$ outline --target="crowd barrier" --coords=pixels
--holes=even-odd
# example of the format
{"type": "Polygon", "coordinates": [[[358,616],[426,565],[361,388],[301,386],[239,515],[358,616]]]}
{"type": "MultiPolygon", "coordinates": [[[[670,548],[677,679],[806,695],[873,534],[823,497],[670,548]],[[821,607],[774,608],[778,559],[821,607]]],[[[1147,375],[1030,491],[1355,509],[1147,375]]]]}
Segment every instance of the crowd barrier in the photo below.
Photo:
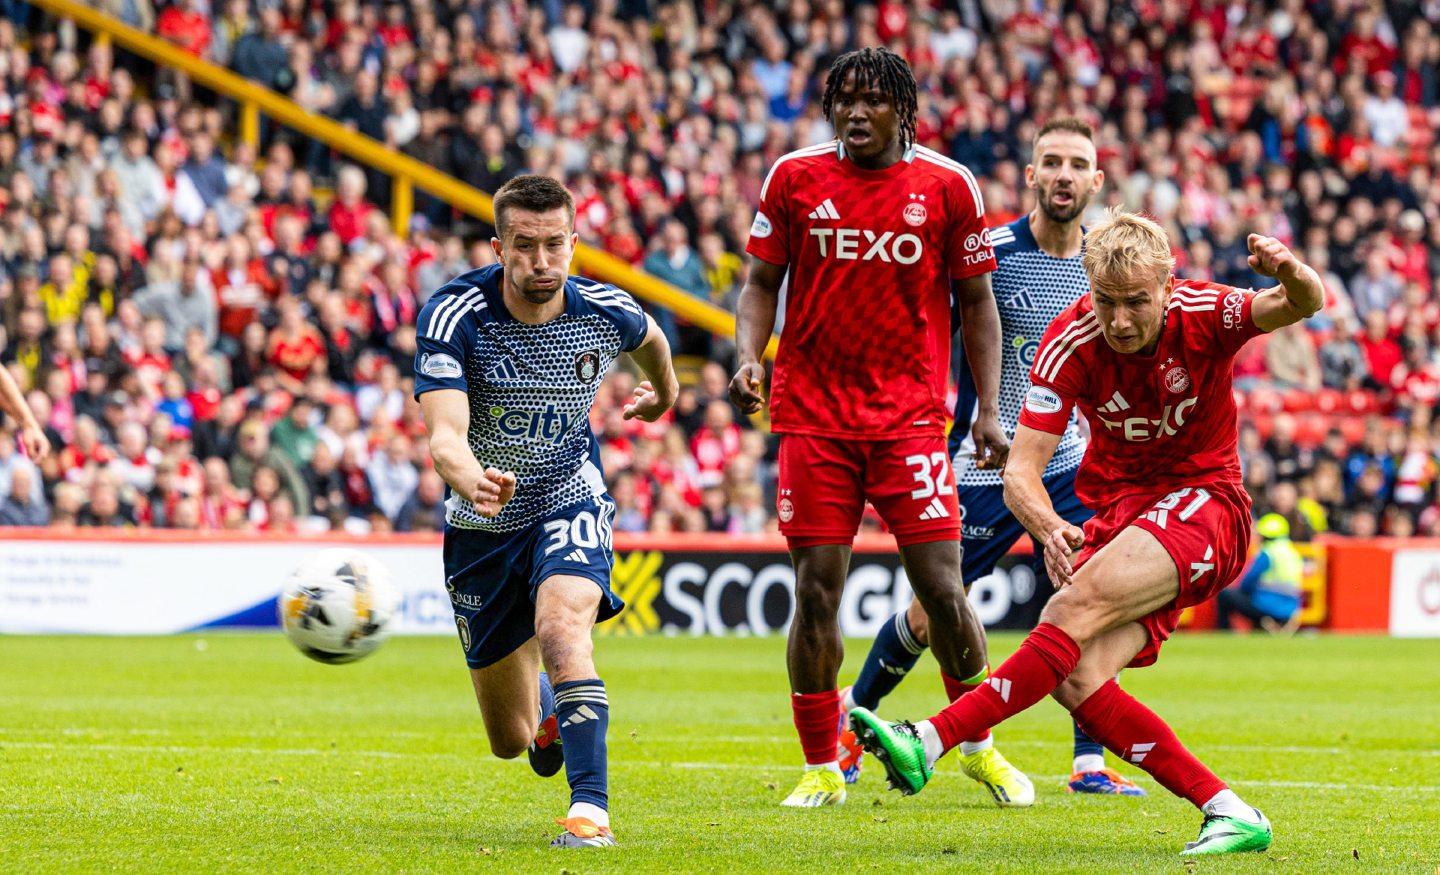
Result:
{"type": "MultiPolygon", "coordinates": [[[[0,633],[166,634],[211,628],[276,626],[275,597],[292,569],[310,552],[328,546],[356,546],[388,565],[402,597],[394,631],[400,634],[453,634],[454,626],[443,578],[438,535],[327,536],[213,535],[163,531],[125,532],[0,529],[0,633]]],[[[711,535],[617,536],[613,586],[629,609],[599,629],[601,634],[762,635],[786,630],[793,613],[794,576],[782,538],[711,535]]],[[[1328,540],[1301,547],[1307,559],[1303,625],[1332,630],[1440,637],[1440,540],[1328,540]]],[[[889,536],[859,538],[839,613],[845,636],[871,637],[886,618],[909,603],[911,587],[889,536]]],[[[995,574],[976,583],[970,595],[983,622],[991,629],[1027,629],[1034,625],[1050,593],[1033,571],[1027,544],[1001,560],[995,574]]],[[[1186,628],[1213,627],[1213,604],[1187,611],[1186,628]]]]}
{"type": "Polygon", "coordinates": [[[1440,637],[1440,539],[1382,539],[1363,541],[1332,540],[1326,542],[1329,567],[1329,613],[1326,626],[1334,630],[1363,632],[1384,631],[1399,637],[1440,637]]]}

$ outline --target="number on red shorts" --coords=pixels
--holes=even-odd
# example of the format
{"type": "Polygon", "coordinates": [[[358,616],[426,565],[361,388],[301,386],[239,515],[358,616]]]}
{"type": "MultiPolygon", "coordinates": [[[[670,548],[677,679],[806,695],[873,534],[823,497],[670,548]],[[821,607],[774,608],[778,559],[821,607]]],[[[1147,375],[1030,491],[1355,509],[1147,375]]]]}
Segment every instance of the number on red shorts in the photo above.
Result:
{"type": "Polygon", "coordinates": [[[944,452],[936,452],[928,457],[921,455],[913,455],[905,458],[905,464],[912,469],[912,473],[919,487],[911,491],[912,498],[922,500],[937,495],[951,495],[955,488],[950,484],[949,473],[949,460],[944,452]]]}

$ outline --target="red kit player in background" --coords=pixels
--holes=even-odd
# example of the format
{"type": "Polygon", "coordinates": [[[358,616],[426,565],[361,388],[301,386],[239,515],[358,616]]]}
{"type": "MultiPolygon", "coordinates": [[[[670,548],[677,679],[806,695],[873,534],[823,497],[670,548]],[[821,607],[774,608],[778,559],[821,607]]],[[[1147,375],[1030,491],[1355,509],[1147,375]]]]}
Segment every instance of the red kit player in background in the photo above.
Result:
{"type": "Polygon", "coordinates": [[[1083,262],[1092,291],[1061,314],[1048,328],[1032,368],[1032,380],[1003,480],[1006,503],[1045,550],[1046,567],[1059,590],[1049,602],[1036,629],[984,685],[921,724],[884,723],[863,708],[852,711],[852,725],[867,750],[876,752],[904,793],[918,792],[942,754],[979,729],[991,727],[1053,694],[1091,738],[1148,772],[1164,787],[1202,810],[1205,816],[1198,839],[1186,845],[1184,855],[1266,850],[1273,840],[1270,824],[1259,811],[1247,805],[1184,747],[1166,723],[1119,687],[1113,678],[1122,667],[1151,665],[1186,607],[1207,601],[1236,577],[1244,565],[1251,527],[1250,502],[1242,486],[1237,449],[1237,412],[1232,393],[1233,358],[1248,340],[1316,314],[1324,302],[1319,276],[1274,238],[1250,235],[1250,268],[1281,283],[1260,293],[1176,278],[1167,233],[1148,218],[1114,212],[1087,234],[1083,262]],[[1098,514],[1080,530],[1056,514],[1041,477],[1076,404],[1092,426],[1092,439],[1078,471],[1076,495],[1098,514]]]}
{"type": "MultiPolygon", "coordinates": [[[[774,164],[766,180],[747,249],[754,259],[737,308],[738,371],[731,383],[731,398],[748,414],[762,408],[763,352],[773,330],[781,286],[789,273],[784,326],[770,397],[773,430],[781,435],[778,514],[796,572],[795,607],[787,651],[794,717],[808,768],[784,806],[815,807],[845,801],[836,738],[845,721],[836,679],[844,651],[837,616],[854,539],[867,498],[894,533],[913,589],[930,619],[934,652],[953,698],[983,681],[987,670],[984,632],[961,585],[959,511],[945,441],[945,405],[951,338],[949,307],[952,285],[962,313],[965,346],[982,402],[972,430],[981,464],[1000,467],[1008,444],[997,417],[1001,330],[989,278],[995,264],[978,186],[968,169],[915,143],[916,80],[903,58],[885,49],[868,48],[843,55],[831,66],[822,105],[835,130],[836,140],[787,154],[774,164]]],[[[995,752],[986,729],[964,739],[974,746],[972,762],[999,801],[1008,793],[1034,798],[1029,782],[995,752]]]]}

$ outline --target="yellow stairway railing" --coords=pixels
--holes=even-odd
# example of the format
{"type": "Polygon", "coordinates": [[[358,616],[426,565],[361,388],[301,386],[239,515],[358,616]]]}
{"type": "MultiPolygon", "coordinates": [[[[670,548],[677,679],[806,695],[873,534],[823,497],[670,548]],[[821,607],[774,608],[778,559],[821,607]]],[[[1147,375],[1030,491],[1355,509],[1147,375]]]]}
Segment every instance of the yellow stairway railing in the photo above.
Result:
{"type": "MultiPolygon", "coordinates": [[[[273,91],[186,52],[160,38],[133,28],[77,0],[31,0],[32,3],[156,64],[182,71],[192,80],[235,101],[240,107],[240,139],[259,146],[261,114],[327,145],[361,163],[386,173],[392,179],[392,222],[396,234],[407,235],[416,186],[468,214],[493,224],[493,206],[491,196],[411,157],[395,152],[323,115],[309,112],[273,91]]],[[[609,253],[583,243],[576,250],[573,269],[595,279],[617,285],[718,336],[734,337],[734,315],[656,278],[609,253]]],[[[773,359],[777,343],[773,337],[766,355],[773,359]]]]}

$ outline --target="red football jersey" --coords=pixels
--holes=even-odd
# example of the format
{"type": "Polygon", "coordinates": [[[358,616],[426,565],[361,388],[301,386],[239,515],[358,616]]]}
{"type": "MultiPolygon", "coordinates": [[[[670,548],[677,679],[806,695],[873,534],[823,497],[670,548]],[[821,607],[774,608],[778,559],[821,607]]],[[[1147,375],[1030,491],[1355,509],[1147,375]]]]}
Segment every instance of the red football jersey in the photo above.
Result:
{"type": "Polygon", "coordinates": [[[1089,294],[1066,309],[1048,328],[1031,370],[1032,387],[1019,417],[1020,425],[1061,435],[1076,404],[1091,425],[1091,439],[1077,474],[1076,493],[1083,503],[1099,511],[1126,496],[1138,493],[1163,493],[1187,486],[1228,486],[1243,492],[1237,445],[1237,412],[1231,388],[1234,356],[1247,341],[1263,332],[1253,322],[1251,311],[1255,293],[1218,284],[1175,280],[1156,352],[1149,356],[1116,353],[1105,340],[1089,294]]]}
{"type": "Polygon", "coordinates": [[[917,434],[943,435],[950,350],[950,281],[993,271],[995,264],[979,188],[968,169],[942,155],[918,146],[905,159],[884,170],[864,170],[846,159],[835,141],[787,154],[774,164],[766,180],[746,251],[764,261],[789,267],[782,334],[770,396],[774,432],[858,439],[882,439],[917,434]]]}

